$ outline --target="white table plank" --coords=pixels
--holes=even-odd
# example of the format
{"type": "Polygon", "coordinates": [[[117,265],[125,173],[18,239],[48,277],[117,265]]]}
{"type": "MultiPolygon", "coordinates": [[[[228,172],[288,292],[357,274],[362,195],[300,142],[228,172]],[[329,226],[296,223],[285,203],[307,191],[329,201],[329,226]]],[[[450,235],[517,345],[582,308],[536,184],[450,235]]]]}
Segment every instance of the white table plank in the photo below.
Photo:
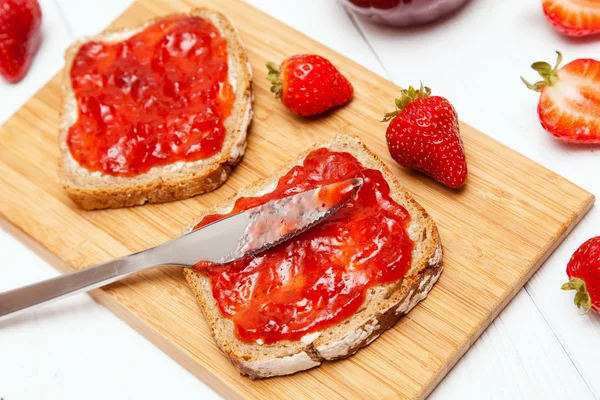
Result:
{"type": "Polygon", "coordinates": [[[592,393],[547,325],[526,291],[521,291],[492,324],[457,365],[438,386],[430,398],[437,400],[453,398],[472,399],[594,399],[592,393]]]}
{"type": "MultiPolygon", "coordinates": [[[[21,326],[13,325],[0,332],[0,353],[13,363],[0,363],[0,375],[18,378],[6,386],[2,383],[0,395],[8,398],[79,398],[86,388],[92,389],[92,398],[133,397],[159,398],[172,393],[179,398],[208,398],[209,394],[203,385],[104,309],[84,295],[51,306],[29,318],[21,326]],[[122,357],[110,353],[115,347],[124,352],[122,357]],[[94,345],[90,347],[87,337],[94,337],[94,345]],[[81,364],[80,355],[91,362],[81,364]],[[47,347],[55,347],[55,351],[42,351],[47,347]],[[85,370],[87,364],[93,373],[85,370]]],[[[562,393],[559,388],[555,392],[536,388],[540,383],[549,387],[577,387],[581,398],[590,398],[589,393],[554,337],[526,294],[522,292],[475,346],[435,393],[433,397],[450,398],[463,393],[470,394],[459,398],[499,398],[498,393],[514,397],[529,395],[536,397],[549,393],[562,393]],[[502,371],[500,378],[478,372],[492,368],[502,371]],[[469,378],[474,378],[480,383],[473,389],[469,389],[469,378]],[[565,366],[555,371],[553,365],[565,366]],[[529,335],[523,336],[524,325],[529,335]],[[514,308],[519,311],[507,315],[514,308]],[[532,377],[533,383],[523,376],[532,377]]],[[[346,15],[336,3],[313,0],[295,4],[271,0],[252,0],[253,4],[380,74],[383,70],[346,15]]],[[[96,3],[76,0],[57,0],[69,22],[69,29],[76,36],[96,33],[126,7],[128,2],[105,0],[99,8],[96,3]]],[[[0,232],[0,248],[11,254],[8,265],[28,265],[18,275],[0,268],[0,290],[54,275],[50,267],[0,232]]],[[[15,110],[35,89],[18,103],[11,99],[15,110]]],[[[0,122],[8,117],[1,108],[0,122]]],[[[0,86],[0,101],[6,97],[0,86]]]]}
{"type": "MultiPolygon", "coordinates": [[[[455,105],[462,119],[511,147],[596,194],[600,195],[600,181],[597,174],[598,150],[588,146],[571,146],[562,144],[543,131],[538,121],[536,111],[538,95],[526,89],[518,77],[522,74],[533,81],[536,74],[528,68],[531,62],[539,60],[553,61],[555,50],[562,50],[567,61],[581,57],[595,57],[600,49],[600,40],[569,40],[555,33],[548,25],[541,11],[539,2],[480,0],[470,2],[465,8],[451,18],[429,26],[404,30],[380,27],[361,20],[359,25],[394,81],[403,87],[421,80],[433,88],[434,92],[448,97],[455,105]]],[[[600,399],[600,368],[597,362],[600,357],[600,321],[596,315],[580,317],[572,304],[573,293],[562,293],[558,288],[566,280],[565,267],[571,254],[586,239],[600,234],[600,212],[595,208],[526,286],[534,302],[596,397],[600,399]]]]}

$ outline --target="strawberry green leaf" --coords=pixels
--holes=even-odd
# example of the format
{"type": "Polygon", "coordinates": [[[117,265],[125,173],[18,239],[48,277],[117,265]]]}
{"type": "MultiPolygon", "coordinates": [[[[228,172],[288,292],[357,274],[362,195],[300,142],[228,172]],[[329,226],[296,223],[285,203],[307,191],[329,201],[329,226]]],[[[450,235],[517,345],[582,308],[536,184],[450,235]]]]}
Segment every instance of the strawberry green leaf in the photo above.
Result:
{"type": "Polygon", "coordinates": [[[272,93],[274,93],[276,98],[280,98],[283,90],[283,84],[281,76],[281,72],[280,68],[276,63],[272,62],[268,62],[266,65],[268,70],[267,78],[266,79],[271,82],[272,85],[270,89],[272,93]]]}
{"type": "Polygon", "coordinates": [[[574,303],[579,309],[582,314],[588,313],[592,305],[591,298],[587,290],[586,285],[584,280],[579,278],[573,278],[568,282],[562,285],[561,288],[563,290],[576,290],[576,293],[574,297],[574,303]]]}
{"type": "Polygon", "coordinates": [[[559,67],[563,60],[563,57],[561,52],[560,51],[556,51],[557,55],[557,60],[555,66],[554,65],[554,70],[558,70],[559,67]]]}
{"type": "Polygon", "coordinates": [[[401,111],[415,100],[430,97],[431,93],[431,89],[428,87],[424,87],[421,81],[419,89],[415,89],[412,85],[407,89],[402,89],[399,98],[395,99],[394,103],[396,107],[396,110],[392,112],[385,112],[382,122],[388,121],[398,115],[401,111]]]}
{"type": "Polygon", "coordinates": [[[537,72],[544,80],[532,84],[527,81],[521,76],[521,79],[529,89],[539,92],[546,86],[553,86],[558,80],[558,69],[563,59],[562,54],[558,51],[556,51],[557,55],[557,60],[555,65],[553,68],[548,62],[534,62],[530,67],[537,72]]]}
{"type": "Polygon", "coordinates": [[[531,65],[531,68],[539,73],[542,78],[543,78],[548,75],[549,75],[552,70],[552,68],[549,63],[545,62],[536,62],[531,65]]]}
{"type": "Polygon", "coordinates": [[[543,81],[540,81],[533,84],[530,83],[522,77],[521,78],[521,79],[528,88],[535,91],[540,92],[541,90],[545,85],[543,81]]]}

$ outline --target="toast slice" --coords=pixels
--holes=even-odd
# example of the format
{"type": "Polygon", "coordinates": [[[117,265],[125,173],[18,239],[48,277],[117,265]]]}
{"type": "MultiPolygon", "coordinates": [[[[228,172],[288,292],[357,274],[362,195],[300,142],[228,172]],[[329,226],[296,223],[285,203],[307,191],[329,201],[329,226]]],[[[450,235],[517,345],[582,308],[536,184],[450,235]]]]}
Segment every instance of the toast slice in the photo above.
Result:
{"type": "Polygon", "coordinates": [[[235,98],[230,115],[224,122],[226,133],[222,149],[216,154],[208,158],[190,162],[181,161],[163,166],[155,166],[147,172],[133,177],[114,176],[97,172],[91,172],[79,164],[70,153],[67,143],[67,136],[69,129],[78,119],[77,101],[73,92],[70,74],[72,63],[80,47],[88,41],[117,42],[127,39],[160,19],[151,20],[136,28],[107,32],[80,40],[68,48],[65,54],[66,65],[63,72],[62,85],[63,103],[59,139],[61,152],[59,170],[59,180],[74,202],[81,208],[89,210],[94,209],[115,208],[179,200],[214,190],[224,183],[230,175],[233,166],[239,163],[246,149],[246,136],[252,117],[251,68],[246,54],[235,27],[222,13],[205,8],[199,8],[185,15],[200,16],[210,21],[227,41],[229,62],[229,81],[235,92],[235,98]]]}
{"type": "Polygon", "coordinates": [[[254,378],[264,378],[289,374],[319,366],[322,361],[345,358],[371,343],[385,331],[394,325],[402,315],[407,313],[420,301],[424,299],[440,276],[442,269],[442,247],[437,228],[433,220],[427,213],[398,182],[381,161],[365,147],[359,139],[353,136],[339,135],[329,142],[317,144],[269,178],[258,182],[242,190],[233,198],[220,205],[206,211],[188,227],[189,231],[206,215],[230,212],[236,198],[261,195],[273,190],[279,178],[288,172],[293,166],[301,163],[311,150],[325,148],[334,151],[350,153],[367,168],[380,170],[390,186],[393,200],[405,207],[410,214],[411,221],[407,230],[415,245],[412,255],[412,264],[404,278],[396,282],[369,288],[364,304],[357,313],[342,323],[317,333],[306,335],[299,341],[282,341],[272,344],[247,343],[236,339],[233,323],[230,319],[223,317],[213,296],[210,278],[191,269],[185,269],[185,275],[211,328],[217,344],[242,374],[254,378]]]}

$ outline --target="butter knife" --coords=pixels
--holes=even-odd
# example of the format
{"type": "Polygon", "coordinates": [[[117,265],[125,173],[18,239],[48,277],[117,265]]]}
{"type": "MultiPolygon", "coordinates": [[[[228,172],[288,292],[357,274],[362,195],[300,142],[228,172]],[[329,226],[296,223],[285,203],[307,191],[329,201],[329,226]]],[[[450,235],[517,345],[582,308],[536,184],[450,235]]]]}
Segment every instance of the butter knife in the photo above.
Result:
{"type": "Polygon", "coordinates": [[[362,179],[355,178],[324,186],[269,202],[257,207],[227,217],[152,248],[77,271],[6,292],[0,293],[0,320],[37,305],[101,287],[143,270],[164,265],[190,267],[201,261],[216,263],[227,263],[242,257],[255,255],[289,239],[317,224],[336,211],[356,193],[362,185],[362,179]]]}

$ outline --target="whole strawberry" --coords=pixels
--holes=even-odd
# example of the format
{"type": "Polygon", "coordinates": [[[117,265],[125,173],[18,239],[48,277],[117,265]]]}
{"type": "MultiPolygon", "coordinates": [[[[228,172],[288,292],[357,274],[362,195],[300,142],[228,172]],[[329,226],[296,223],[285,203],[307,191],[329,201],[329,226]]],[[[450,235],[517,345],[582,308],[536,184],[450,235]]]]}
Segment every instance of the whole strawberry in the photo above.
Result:
{"type": "Polygon", "coordinates": [[[542,3],[544,13],[546,17],[557,31],[566,35],[576,37],[586,36],[600,33],[600,9],[597,1],[565,0],[543,0],[542,3]]]}
{"type": "Polygon", "coordinates": [[[468,174],[465,154],[459,130],[459,123],[457,114],[454,108],[447,99],[437,96],[431,96],[431,89],[421,86],[419,90],[412,87],[401,92],[401,97],[395,101],[396,111],[385,114],[384,121],[391,120],[386,132],[387,143],[392,158],[402,166],[420,171],[451,188],[457,188],[463,186],[468,174]]]}
{"type": "Polygon", "coordinates": [[[271,92],[275,93],[276,97],[281,99],[282,103],[295,114],[303,116],[310,116],[320,114],[334,107],[346,104],[353,97],[353,88],[350,82],[326,59],[317,55],[302,54],[289,57],[279,66],[272,62],[267,63],[268,73],[267,79],[272,83],[271,92]]]}
{"type": "Polygon", "coordinates": [[[575,251],[570,260],[567,266],[567,274],[570,279],[570,281],[562,285],[562,290],[576,290],[574,301],[575,305],[584,313],[587,313],[590,309],[600,313],[600,236],[588,240],[575,251]]]}
{"type": "Polygon", "coordinates": [[[541,93],[538,105],[538,114],[542,127],[554,136],[563,141],[577,143],[600,143],[600,90],[600,62],[592,59],[578,59],[567,64],[559,69],[562,59],[562,54],[557,51],[558,58],[554,67],[545,62],[534,62],[531,67],[544,79],[533,84],[521,78],[528,88],[541,93]]]}
{"type": "Polygon", "coordinates": [[[40,42],[40,28],[42,15],[40,7],[37,0],[0,0],[0,75],[10,82],[15,83],[19,81],[24,77],[30,66],[31,62],[40,42]]]}

